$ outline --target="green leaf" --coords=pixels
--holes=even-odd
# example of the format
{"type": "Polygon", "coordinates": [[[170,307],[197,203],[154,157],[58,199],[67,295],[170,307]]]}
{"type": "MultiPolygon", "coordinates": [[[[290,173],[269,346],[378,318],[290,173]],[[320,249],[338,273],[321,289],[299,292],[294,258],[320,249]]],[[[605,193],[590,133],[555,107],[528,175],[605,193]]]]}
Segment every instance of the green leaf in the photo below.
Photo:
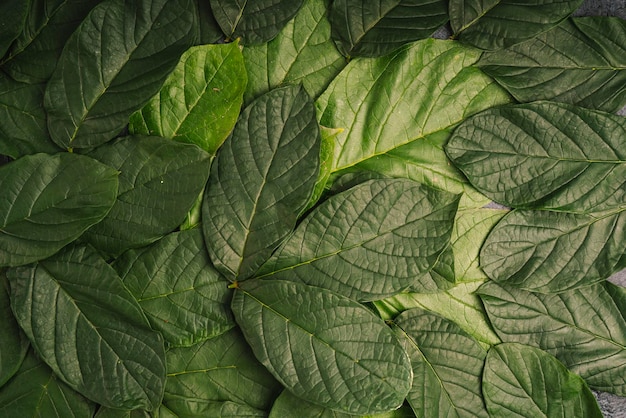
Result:
{"type": "Polygon", "coordinates": [[[414,374],[412,388],[406,398],[417,416],[432,417],[488,417],[481,392],[481,376],[487,352],[457,325],[437,315],[418,309],[411,309],[400,314],[394,321],[394,329],[410,356],[414,374]]]}
{"type": "MultiPolygon", "coordinates": [[[[309,214],[257,274],[260,278],[266,276],[272,279],[297,280],[304,283],[325,288],[359,301],[370,301],[393,295],[415,285],[421,276],[432,268],[448,244],[452,230],[459,196],[436,190],[407,179],[381,179],[371,180],[330,198],[309,214]]],[[[444,283],[428,283],[423,286],[449,287],[444,279],[444,283]]]]}
{"type": "Polygon", "coordinates": [[[108,254],[116,256],[130,248],[143,246],[155,241],[176,228],[181,224],[206,184],[210,166],[210,156],[195,145],[181,143],[157,137],[129,136],[96,148],[89,155],[114,168],[120,172],[120,187],[118,197],[111,211],[104,220],[87,231],[84,238],[96,248],[108,254]]]}
{"type": "Polygon", "coordinates": [[[30,1],[20,0],[3,0],[0,6],[0,57],[3,57],[9,48],[11,44],[19,35],[24,27],[30,6],[30,1]]]}
{"type": "Polygon", "coordinates": [[[293,282],[257,279],[240,283],[233,298],[232,307],[235,317],[254,353],[267,369],[293,394],[320,406],[352,414],[370,414],[384,412],[397,408],[401,405],[410,387],[412,376],[409,359],[390,329],[368,309],[352,300],[324,289],[293,282]]]}
{"type": "Polygon", "coordinates": [[[581,378],[567,370],[565,366],[551,355],[539,349],[514,343],[504,343],[494,347],[488,352],[483,379],[483,391],[490,416],[525,417],[533,416],[558,417],[588,417],[603,418],[602,413],[593,394],[581,378]]]}
{"type": "Polygon", "coordinates": [[[230,138],[225,142],[213,164],[204,199],[202,224],[209,253],[217,269],[230,280],[249,278],[268,257],[295,225],[297,218],[306,206],[314,189],[319,174],[320,136],[313,104],[305,91],[298,85],[273,90],[257,99],[244,110],[230,138]]]}
{"type": "Polygon", "coordinates": [[[70,388],[59,379],[46,364],[39,359],[31,350],[22,364],[16,376],[0,389],[0,416],[25,418],[32,417],[59,418],[91,418],[95,411],[95,405],[70,388]]]}
{"type": "Polygon", "coordinates": [[[225,279],[213,268],[205,248],[201,230],[193,229],[169,234],[152,245],[138,250],[129,250],[116,259],[113,266],[118,272],[124,284],[138,301],[154,329],[160,331],[168,343],[175,346],[189,346],[221,334],[236,325],[229,307],[232,291],[228,289],[229,282],[225,279]]]}
{"type": "Polygon", "coordinates": [[[186,410],[193,407],[188,401],[198,402],[197,407],[201,407],[203,402],[207,408],[214,408],[218,404],[228,402],[245,405],[260,410],[268,410],[281,387],[256,359],[243,338],[239,329],[235,328],[215,338],[187,348],[174,348],[167,352],[167,368],[168,372],[164,400],[166,406],[176,413],[180,410],[186,410]]]}
{"type": "Polygon", "coordinates": [[[481,250],[481,265],[487,275],[494,280],[507,285],[544,293],[554,293],[585,286],[601,281],[616,272],[626,267],[626,260],[623,256],[626,239],[626,213],[622,210],[599,214],[575,214],[558,212],[515,210],[503,218],[490,233],[481,250]]]}
{"type": "MultiPolygon", "coordinates": [[[[98,411],[93,418],[152,418],[152,415],[148,411],[138,409],[134,410],[123,410],[104,407],[101,406],[98,411]]],[[[159,415],[155,415],[161,418],[163,418],[159,415]]]]}
{"type": "Polygon", "coordinates": [[[348,57],[357,56],[378,57],[386,54],[407,43],[428,37],[448,21],[447,0],[442,0],[335,0],[330,11],[330,18],[332,23],[333,37],[341,53],[348,57]]]}
{"type": "Polygon", "coordinates": [[[272,89],[285,84],[295,84],[302,83],[306,91],[313,97],[319,96],[327,86],[334,76],[346,65],[346,61],[336,48],[331,39],[331,31],[330,24],[327,18],[327,5],[330,0],[306,0],[298,13],[278,34],[275,39],[267,43],[244,48],[243,53],[247,67],[249,81],[245,95],[245,101],[248,102],[272,89]]]}
{"type": "Polygon", "coordinates": [[[262,44],[274,38],[277,34],[296,14],[305,0],[257,0],[253,1],[241,0],[209,0],[214,16],[222,30],[228,38],[233,39],[241,37],[243,44],[262,44]]]}
{"type": "Polygon", "coordinates": [[[626,134],[626,119],[620,116],[561,103],[537,102],[530,104],[514,105],[486,110],[462,123],[454,132],[447,145],[446,150],[453,163],[462,170],[477,189],[500,204],[520,208],[539,208],[582,213],[623,207],[626,203],[626,189],[624,185],[626,174],[626,153],[621,150],[623,139],[626,134]]]}
{"type": "Polygon", "coordinates": [[[450,21],[454,34],[462,41],[483,49],[490,50],[498,49],[510,46],[532,38],[554,27],[571,15],[581,4],[584,0],[527,0],[523,2],[504,0],[450,0],[449,7],[450,21]]]}
{"type": "Polygon", "coordinates": [[[325,192],[330,180],[334,154],[335,138],[343,130],[339,129],[333,129],[320,126],[321,141],[320,148],[320,171],[312,194],[306,208],[302,213],[306,212],[315,206],[325,192]]]}
{"type": "Polygon", "coordinates": [[[483,54],[478,64],[480,68],[505,88],[520,102],[528,102],[545,99],[568,103],[610,112],[618,112],[626,103],[626,21],[618,18],[608,17],[586,17],[570,19],[533,39],[496,52],[483,54]]]}
{"type": "Polygon", "coordinates": [[[21,33],[13,43],[10,48],[5,59],[0,62],[2,69],[8,73],[13,79],[28,83],[42,83],[47,81],[54,71],[64,45],[70,36],[93,7],[103,0],[32,0],[22,2],[23,4],[31,3],[25,26],[21,33]]]}
{"type": "Polygon", "coordinates": [[[227,401],[221,402],[206,401],[188,398],[190,399],[177,399],[168,401],[168,406],[177,418],[201,418],[205,417],[218,418],[239,418],[250,417],[263,418],[267,417],[267,412],[256,409],[244,404],[227,401]]]}
{"type": "Polygon", "coordinates": [[[594,389],[626,396],[626,382],[624,378],[626,371],[626,290],[610,283],[598,284],[558,294],[543,294],[503,287],[493,282],[487,282],[478,291],[488,313],[495,330],[503,342],[515,342],[540,348],[555,356],[569,369],[583,378],[594,389]]]}
{"type": "Polygon", "coordinates": [[[243,94],[247,80],[242,53],[237,42],[228,44],[216,45],[204,45],[191,48],[184,53],[174,71],[169,75],[159,93],[152,98],[143,109],[131,115],[129,129],[131,133],[167,137],[183,142],[196,144],[213,156],[232,130],[239,114],[243,99],[243,94]]]}
{"type": "Polygon", "coordinates": [[[19,369],[27,353],[29,346],[29,341],[24,334],[17,323],[10,307],[9,291],[7,278],[5,272],[0,271],[0,341],[2,341],[0,348],[0,387],[2,387],[19,369]]]}
{"type": "Polygon", "coordinates": [[[224,36],[212,12],[210,1],[204,0],[195,0],[196,2],[199,14],[199,25],[200,35],[198,43],[199,45],[212,44],[219,42],[224,36]]]}
{"type": "Polygon", "coordinates": [[[36,351],[61,379],[88,398],[105,406],[122,409],[154,409],[160,404],[165,380],[165,355],[162,336],[151,329],[139,305],[125,287],[115,272],[91,247],[71,245],[46,260],[31,265],[7,270],[11,291],[11,306],[20,325],[28,336],[36,351]]]}
{"type": "Polygon", "coordinates": [[[295,396],[291,392],[284,390],[275,401],[269,414],[269,418],[281,418],[293,416],[297,416],[300,418],[353,418],[354,415],[347,414],[329,409],[313,404],[295,396]]]}
{"type": "Polygon", "coordinates": [[[85,230],[105,217],[114,203],[118,188],[118,180],[116,171],[88,157],[66,153],[53,155],[39,154],[24,157],[0,167],[0,190],[3,190],[4,198],[0,200],[0,266],[15,266],[30,263],[50,256],[80,236],[85,230]]]}
{"type": "Polygon", "coordinates": [[[195,42],[197,34],[197,13],[193,0],[106,0],[95,7],[67,41],[55,70],[47,86],[45,101],[50,132],[55,143],[64,148],[88,148],[97,146],[117,136],[126,125],[131,114],[142,107],[160,88],[168,74],[174,69],[182,53],[195,42]]]}

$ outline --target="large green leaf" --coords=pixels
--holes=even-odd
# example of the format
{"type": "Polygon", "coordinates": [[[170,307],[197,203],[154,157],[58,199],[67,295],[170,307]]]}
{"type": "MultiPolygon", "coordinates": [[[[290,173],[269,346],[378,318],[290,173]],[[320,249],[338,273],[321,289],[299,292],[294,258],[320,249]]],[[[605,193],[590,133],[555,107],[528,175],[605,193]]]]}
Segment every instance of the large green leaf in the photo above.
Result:
{"type": "Polygon", "coordinates": [[[568,17],[579,7],[583,0],[527,0],[523,1],[511,0],[450,0],[449,5],[450,22],[454,33],[461,41],[467,42],[480,48],[490,50],[507,47],[534,37],[552,28],[568,17]]]}
{"type": "Polygon", "coordinates": [[[231,402],[262,410],[268,410],[280,390],[280,386],[260,363],[256,359],[238,329],[233,329],[215,338],[187,348],[174,348],[167,352],[167,368],[168,372],[164,400],[164,404],[175,413],[180,409],[188,409],[187,401],[196,401],[212,408],[217,404],[231,402]]]}
{"type": "Polygon", "coordinates": [[[516,342],[540,348],[555,356],[573,372],[583,377],[592,388],[626,396],[626,299],[626,289],[614,285],[608,282],[558,294],[543,294],[503,287],[493,282],[487,282],[478,291],[484,303],[495,330],[504,342],[516,342]]]}
{"type": "MultiPolygon", "coordinates": [[[[381,179],[366,182],[338,195],[331,197],[309,214],[257,274],[260,278],[266,276],[272,279],[297,280],[304,283],[329,289],[356,300],[363,301],[375,300],[398,293],[414,285],[422,275],[430,270],[448,245],[453,226],[459,196],[436,190],[407,179],[381,179]]],[[[450,287],[444,278],[444,283],[427,283],[426,287],[450,287]]]]}
{"type": "Polygon", "coordinates": [[[536,38],[513,46],[504,50],[483,54],[478,64],[480,68],[508,90],[518,101],[525,102],[546,99],[575,104],[609,112],[616,112],[626,104],[626,20],[617,18],[597,17],[586,17],[567,20],[551,30],[542,34],[536,38]]]}
{"type": "Polygon", "coordinates": [[[0,416],[4,417],[27,418],[92,418],[95,410],[95,405],[70,388],[59,379],[46,364],[36,357],[34,353],[30,351],[16,376],[0,389],[0,416]]]}
{"type": "Polygon", "coordinates": [[[10,304],[8,282],[4,271],[0,271],[0,340],[2,343],[0,346],[0,388],[17,372],[25,357],[29,346],[29,341],[19,327],[10,308],[10,304]]]}
{"type": "Polygon", "coordinates": [[[103,0],[29,0],[21,3],[30,3],[30,8],[26,21],[26,25],[9,50],[6,57],[0,61],[3,70],[16,80],[31,83],[42,83],[47,81],[53,73],[66,41],[93,7],[103,0]]]}
{"type": "Polygon", "coordinates": [[[346,56],[361,56],[376,57],[384,55],[407,43],[428,37],[448,21],[447,0],[334,0],[330,14],[334,38],[340,51],[346,56]]]}
{"type": "Polygon", "coordinates": [[[63,148],[90,148],[104,143],[118,135],[127,123],[130,115],[144,105],[160,88],[166,77],[175,67],[182,53],[195,42],[197,34],[197,13],[193,0],[106,0],[94,8],[69,39],[64,48],[56,68],[47,86],[45,101],[50,132],[54,141],[63,148]]]}
{"type": "Polygon", "coordinates": [[[432,417],[487,417],[481,390],[481,378],[484,364],[487,353],[476,340],[467,334],[457,325],[439,316],[420,309],[412,309],[404,312],[394,319],[394,328],[410,357],[414,374],[412,387],[407,399],[417,416],[432,417]]]}
{"type": "Polygon", "coordinates": [[[22,0],[3,0],[0,4],[0,57],[3,57],[9,48],[11,44],[19,35],[24,27],[30,6],[30,1],[22,0]]]}
{"type": "Polygon", "coordinates": [[[91,247],[71,245],[52,257],[35,264],[7,270],[11,291],[11,306],[19,323],[31,341],[33,347],[60,378],[85,396],[105,406],[123,409],[142,408],[152,410],[160,404],[165,382],[165,355],[162,335],[151,329],[139,305],[125,287],[115,272],[91,247]]]}
{"type": "Polygon", "coordinates": [[[232,291],[228,289],[229,282],[220,275],[213,267],[208,256],[200,228],[169,234],[151,246],[136,250],[129,250],[115,260],[113,267],[117,270],[125,285],[135,297],[148,317],[153,328],[161,332],[167,342],[175,346],[188,346],[216,336],[232,328],[235,324],[229,306],[232,291]]]}
{"type": "Polygon", "coordinates": [[[142,109],[131,116],[129,128],[131,133],[160,136],[198,145],[213,156],[234,127],[243,101],[243,94],[247,80],[243,57],[237,41],[229,44],[196,46],[186,51],[182,56],[177,66],[166,80],[161,89],[142,109]]]}
{"type": "Polygon", "coordinates": [[[249,80],[245,96],[246,103],[276,87],[286,84],[295,84],[302,83],[307,92],[313,97],[319,96],[336,74],[346,65],[346,61],[336,48],[330,37],[331,33],[330,23],[327,18],[327,5],[330,0],[306,0],[298,13],[281,31],[273,40],[268,43],[244,48],[243,52],[247,67],[249,80]]]}
{"type": "Polygon", "coordinates": [[[275,377],[292,393],[310,402],[328,408],[354,414],[370,414],[388,411],[400,407],[410,388],[412,377],[409,359],[390,329],[368,309],[352,300],[324,289],[290,281],[256,279],[240,283],[233,298],[232,306],[235,317],[256,356],[275,377]]]}
{"type": "Polygon", "coordinates": [[[88,157],[66,153],[53,155],[39,154],[24,157],[0,167],[0,188],[4,195],[0,202],[0,266],[15,266],[25,264],[46,258],[77,238],[88,228],[105,217],[113,205],[118,188],[118,176],[115,170],[88,157]]]}
{"type": "Polygon", "coordinates": [[[483,378],[483,391],[490,416],[525,417],[576,417],[603,418],[602,413],[593,394],[581,378],[567,370],[565,366],[550,354],[536,348],[514,343],[503,343],[492,348],[487,356],[483,378]]]}
{"type": "Polygon", "coordinates": [[[561,103],[546,102],[508,106],[487,110],[466,120],[455,130],[446,147],[447,153],[456,166],[462,170],[477,189],[499,203],[512,207],[553,209],[561,211],[576,212],[598,211],[623,207],[626,202],[626,152],[622,150],[623,139],[626,135],[626,119],[620,116],[561,103]]]}
{"type": "Polygon", "coordinates": [[[209,0],[214,16],[222,30],[228,38],[233,39],[241,37],[244,44],[262,44],[274,38],[277,34],[295,15],[305,0],[257,0],[253,1],[243,0],[209,0]]]}
{"type": "Polygon", "coordinates": [[[244,110],[230,138],[225,142],[213,164],[204,199],[202,224],[209,253],[217,269],[231,280],[248,278],[254,273],[293,228],[298,217],[306,206],[313,191],[319,173],[320,136],[312,101],[301,86],[290,86],[273,90],[258,98],[244,110]]]}
{"type": "Polygon", "coordinates": [[[626,257],[623,257],[626,238],[626,213],[622,210],[599,214],[576,214],[546,211],[515,210],[503,218],[490,233],[481,250],[480,260],[482,268],[493,280],[512,286],[539,292],[558,292],[589,285],[601,281],[616,272],[626,267],[626,257]]]}
{"type": "Polygon", "coordinates": [[[118,255],[127,249],[148,244],[172,231],[182,223],[206,183],[210,167],[210,156],[195,145],[181,143],[157,137],[129,136],[99,147],[90,153],[91,156],[114,168],[120,172],[120,185],[118,197],[111,211],[104,220],[87,231],[84,237],[94,246],[107,254],[118,255]]]}

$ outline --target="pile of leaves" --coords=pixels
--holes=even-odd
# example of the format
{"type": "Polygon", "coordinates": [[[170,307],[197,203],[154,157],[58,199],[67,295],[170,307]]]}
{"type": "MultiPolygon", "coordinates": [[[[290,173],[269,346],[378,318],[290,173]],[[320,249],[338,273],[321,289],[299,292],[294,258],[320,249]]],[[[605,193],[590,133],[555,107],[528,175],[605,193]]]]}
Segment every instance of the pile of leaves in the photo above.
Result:
{"type": "Polygon", "coordinates": [[[589,387],[626,397],[626,290],[605,280],[626,266],[626,119],[614,114],[626,104],[626,21],[608,17],[571,18],[583,0],[508,2],[469,0],[254,0],[4,0],[0,6],[0,153],[11,160],[0,168],[0,417],[269,417],[415,416],[602,416],[589,387]],[[448,41],[428,38],[448,21],[454,35],[448,41]]]}

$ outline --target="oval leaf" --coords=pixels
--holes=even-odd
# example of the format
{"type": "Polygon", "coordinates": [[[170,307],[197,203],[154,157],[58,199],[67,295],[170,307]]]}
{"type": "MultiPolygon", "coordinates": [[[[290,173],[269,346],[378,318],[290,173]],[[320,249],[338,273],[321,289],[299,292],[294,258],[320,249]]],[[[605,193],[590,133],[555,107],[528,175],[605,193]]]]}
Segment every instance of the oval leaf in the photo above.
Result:
{"type": "Polygon", "coordinates": [[[497,202],[511,207],[552,209],[571,212],[587,212],[618,208],[626,205],[626,155],[621,144],[626,134],[626,119],[620,116],[560,103],[538,102],[537,103],[509,106],[487,110],[467,120],[455,130],[447,145],[446,150],[453,163],[464,172],[474,186],[480,191],[497,202]]]}
{"type": "Polygon", "coordinates": [[[168,74],[174,69],[182,53],[193,44],[197,35],[197,14],[193,0],[107,0],[95,7],[66,43],[56,68],[47,86],[45,102],[52,139],[62,148],[91,148],[108,141],[118,135],[127,123],[130,115],[144,105],[160,88],[168,74]]]}
{"type": "Polygon", "coordinates": [[[11,289],[11,305],[19,323],[44,361],[70,386],[92,400],[108,407],[123,409],[142,408],[152,410],[160,405],[165,379],[165,354],[162,336],[151,329],[139,305],[125,287],[113,269],[89,246],[72,246],[67,247],[54,256],[36,264],[12,269],[7,272],[11,289]]]}
{"type": "Polygon", "coordinates": [[[17,372],[25,357],[29,346],[29,341],[18,325],[12,312],[10,307],[10,303],[8,283],[5,273],[0,270],[0,341],[2,341],[2,345],[0,345],[0,388],[17,372]]]}
{"type": "Polygon", "coordinates": [[[315,186],[319,170],[320,134],[315,118],[315,109],[306,92],[298,85],[273,90],[256,100],[244,110],[231,136],[225,143],[213,164],[204,199],[202,218],[205,238],[211,257],[216,267],[230,280],[245,279],[251,276],[293,228],[299,215],[306,206],[315,186]]]}
{"type": "Polygon", "coordinates": [[[66,153],[52,155],[38,154],[24,157],[0,167],[0,190],[4,191],[6,197],[0,200],[0,266],[15,266],[25,264],[46,258],[77,238],[88,228],[103,219],[114,203],[118,188],[118,176],[115,170],[88,157],[66,153]]]}
{"type": "Polygon", "coordinates": [[[367,308],[349,299],[324,289],[286,281],[258,280],[242,282],[233,297],[232,307],[235,317],[258,359],[293,394],[320,406],[352,414],[370,414],[392,410],[400,406],[409,390],[412,377],[409,359],[390,329],[367,308]]]}
{"type": "Polygon", "coordinates": [[[304,283],[328,289],[356,300],[365,301],[375,300],[398,293],[412,286],[425,273],[431,270],[449,242],[459,197],[451,194],[433,189],[405,179],[382,179],[369,181],[330,198],[310,213],[267,263],[259,270],[258,277],[267,276],[272,279],[300,280],[304,283]]]}

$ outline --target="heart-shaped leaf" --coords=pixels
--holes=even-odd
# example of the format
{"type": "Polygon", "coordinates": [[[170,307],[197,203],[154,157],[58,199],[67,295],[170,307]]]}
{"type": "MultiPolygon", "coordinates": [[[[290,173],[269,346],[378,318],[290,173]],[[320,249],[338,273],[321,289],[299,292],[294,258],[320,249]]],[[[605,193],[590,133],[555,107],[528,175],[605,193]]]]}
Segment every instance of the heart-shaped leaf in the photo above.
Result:
{"type": "Polygon", "coordinates": [[[8,282],[4,272],[0,270],[0,341],[2,341],[2,345],[0,345],[0,388],[17,372],[25,357],[29,346],[29,341],[19,327],[11,310],[10,305],[8,282]]]}

